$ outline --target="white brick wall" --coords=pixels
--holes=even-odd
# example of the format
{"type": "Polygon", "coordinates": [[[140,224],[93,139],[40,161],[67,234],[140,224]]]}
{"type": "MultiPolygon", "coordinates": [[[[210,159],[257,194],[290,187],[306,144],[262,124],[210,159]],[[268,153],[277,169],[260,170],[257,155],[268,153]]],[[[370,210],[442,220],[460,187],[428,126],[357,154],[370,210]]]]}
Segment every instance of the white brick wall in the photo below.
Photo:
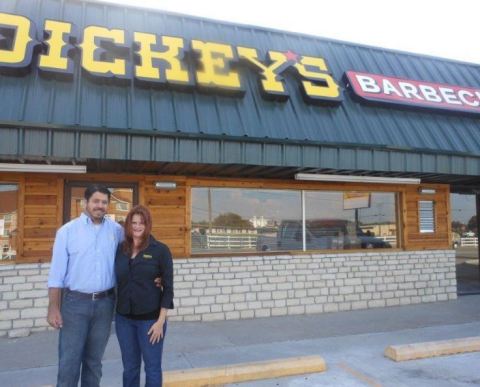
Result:
{"type": "Polygon", "coordinates": [[[46,330],[48,326],[46,319],[48,301],[48,297],[46,285],[49,264],[24,264],[22,265],[0,265],[0,336],[18,337],[27,335],[32,332],[46,330]]]}
{"type": "MultiPolygon", "coordinates": [[[[169,313],[173,321],[208,321],[333,312],[456,299],[455,251],[449,250],[429,251],[391,252],[387,251],[343,254],[319,254],[206,258],[175,259],[174,263],[175,273],[175,309],[169,313]]],[[[0,336],[16,337],[47,329],[46,316],[48,302],[46,284],[49,264],[25,264],[21,265],[0,265],[0,336]]]]}

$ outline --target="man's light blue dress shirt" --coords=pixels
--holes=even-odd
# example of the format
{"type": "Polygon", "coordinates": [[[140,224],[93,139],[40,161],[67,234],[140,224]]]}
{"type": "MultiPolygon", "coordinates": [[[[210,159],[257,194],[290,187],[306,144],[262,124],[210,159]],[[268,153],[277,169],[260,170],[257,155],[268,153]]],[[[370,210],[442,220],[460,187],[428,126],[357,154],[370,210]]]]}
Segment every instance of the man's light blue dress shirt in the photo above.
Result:
{"type": "Polygon", "coordinates": [[[123,228],[117,223],[106,216],[100,225],[95,225],[88,216],[83,213],[79,217],[63,225],[57,232],[53,249],[53,253],[48,282],[48,287],[61,288],[69,288],[76,291],[87,293],[103,291],[114,287],[116,283],[114,269],[114,263],[117,246],[124,238],[123,228]]]}

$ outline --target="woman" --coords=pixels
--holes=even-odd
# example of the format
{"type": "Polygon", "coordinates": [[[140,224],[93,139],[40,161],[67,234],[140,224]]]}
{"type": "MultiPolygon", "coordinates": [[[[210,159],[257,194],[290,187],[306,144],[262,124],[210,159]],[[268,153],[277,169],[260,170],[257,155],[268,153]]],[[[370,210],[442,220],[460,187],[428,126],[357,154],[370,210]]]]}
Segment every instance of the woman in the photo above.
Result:
{"type": "Polygon", "coordinates": [[[138,205],[129,212],[125,221],[125,240],[117,249],[115,264],[118,294],[116,321],[116,331],[121,351],[124,370],[123,375],[123,387],[137,387],[140,383],[140,370],[142,357],[145,364],[146,382],[147,387],[153,386],[158,387],[162,385],[162,359],[163,343],[167,326],[167,315],[168,309],[173,309],[173,264],[170,249],[151,235],[152,222],[150,212],[146,207],[138,205]],[[156,286],[154,280],[161,276],[161,287],[156,286]]]}

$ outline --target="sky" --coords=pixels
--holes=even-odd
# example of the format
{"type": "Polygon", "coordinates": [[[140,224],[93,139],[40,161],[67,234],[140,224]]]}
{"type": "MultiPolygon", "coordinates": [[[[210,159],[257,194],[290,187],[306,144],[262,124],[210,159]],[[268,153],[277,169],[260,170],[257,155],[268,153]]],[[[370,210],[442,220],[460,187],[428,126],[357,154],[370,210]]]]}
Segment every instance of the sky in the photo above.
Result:
{"type": "Polygon", "coordinates": [[[469,195],[451,194],[451,213],[452,221],[460,221],[466,225],[472,216],[476,215],[476,204],[475,195],[469,195]]]}
{"type": "MultiPolygon", "coordinates": [[[[228,1],[222,0],[98,0],[104,2],[135,5],[146,8],[162,10],[243,24],[266,27],[380,47],[452,59],[476,64],[480,66],[479,20],[480,0],[404,0],[396,2],[381,0],[251,0],[228,1]]],[[[475,201],[472,195],[452,195],[452,219],[467,222],[475,213],[475,201]]]]}
{"type": "Polygon", "coordinates": [[[480,65],[479,23],[480,1],[476,0],[404,0],[396,2],[381,0],[281,0],[242,0],[236,1],[214,0],[100,0],[104,2],[134,5],[153,9],[157,9],[243,24],[267,27],[381,47],[453,59],[480,65]]]}

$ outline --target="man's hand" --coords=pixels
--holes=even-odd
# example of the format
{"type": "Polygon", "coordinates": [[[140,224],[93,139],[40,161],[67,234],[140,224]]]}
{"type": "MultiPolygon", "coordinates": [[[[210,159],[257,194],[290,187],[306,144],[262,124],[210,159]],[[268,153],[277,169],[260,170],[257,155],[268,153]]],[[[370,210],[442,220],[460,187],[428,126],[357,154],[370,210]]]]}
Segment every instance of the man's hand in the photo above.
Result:
{"type": "Polygon", "coordinates": [[[160,277],[158,277],[154,279],[154,284],[155,282],[156,287],[161,288],[162,288],[162,278],[160,277]]]}
{"type": "Polygon", "coordinates": [[[62,328],[63,324],[63,320],[60,311],[58,307],[53,305],[50,305],[48,309],[47,321],[49,325],[56,329],[58,329],[62,328]]]}
{"type": "Polygon", "coordinates": [[[63,324],[63,320],[61,315],[60,308],[62,289],[60,288],[49,288],[48,292],[49,300],[47,319],[49,325],[56,329],[62,328],[63,324]]]}

